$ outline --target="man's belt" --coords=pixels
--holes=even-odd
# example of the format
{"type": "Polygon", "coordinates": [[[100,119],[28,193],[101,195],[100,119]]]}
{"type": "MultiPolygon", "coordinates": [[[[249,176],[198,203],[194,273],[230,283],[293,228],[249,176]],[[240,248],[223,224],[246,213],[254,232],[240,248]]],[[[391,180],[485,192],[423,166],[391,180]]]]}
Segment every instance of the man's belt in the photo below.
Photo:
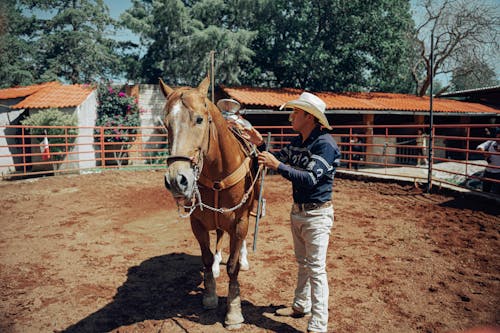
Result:
{"type": "Polygon", "coordinates": [[[326,201],[328,202],[316,203],[294,203],[294,210],[299,211],[308,211],[326,208],[333,206],[331,201],[326,201]]]}

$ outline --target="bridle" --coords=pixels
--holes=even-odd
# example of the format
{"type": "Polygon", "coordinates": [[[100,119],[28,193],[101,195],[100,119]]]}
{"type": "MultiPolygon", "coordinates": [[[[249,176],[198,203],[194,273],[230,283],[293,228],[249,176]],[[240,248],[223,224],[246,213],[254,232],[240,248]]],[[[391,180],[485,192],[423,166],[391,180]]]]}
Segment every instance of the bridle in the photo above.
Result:
{"type": "MultiPolygon", "coordinates": [[[[224,179],[219,181],[212,181],[204,178],[200,182],[200,177],[203,166],[204,154],[200,145],[197,150],[197,156],[177,155],[169,155],[166,159],[167,168],[173,163],[179,161],[185,161],[190,163],[193,170],[195,180],[193,192],[190,205],[181,205],[178,200],[177,203],[178,213],[181,218],[187,218],[199,207],[202,212],[204,207],[217,213],[225,213],[234,211],[244,205],[248,199],[263,167],[261,165],[259,168],[250,187],[246,190],[240,202],[232,208],[219,208],[210,206],[202,202],[199,186],[199,183],[206,184],[211,182],[212,186],[205,186],[216,192],[214,193],[215,199],[215,206],[218,206],[218,193],[224,189],[232,186],[243,178],[248,170],[247,169],[242,177],[237,176],[237,179],[234,178],[235,172],[224,179]],[[228,180],[230,177],[231,179],[225,188],[219,184],[224,184],[224,180],[228,180]],[[188,213],[184,214],[180,211],[182,207],[188,213]]],[[[209,124],[206,137],[207,143],[206,153],[208,153],[210,146],[210,135],[216,130],[211,128],[215,125],[209,112],[208,117],[209,124]]],[[[243,164],[236,170],[237,174],[241,174],[247,158],[243,164]]],[[[160,118],[160,122],[166,133],[168,133],[168,129],[160,118]]],[[[217,215],[215,217],[216,224],[218,227],[218,220],[217,215]]],[[[182,100],[182,94],[181,97],[181,102],[187,107],[182,100]]]]}

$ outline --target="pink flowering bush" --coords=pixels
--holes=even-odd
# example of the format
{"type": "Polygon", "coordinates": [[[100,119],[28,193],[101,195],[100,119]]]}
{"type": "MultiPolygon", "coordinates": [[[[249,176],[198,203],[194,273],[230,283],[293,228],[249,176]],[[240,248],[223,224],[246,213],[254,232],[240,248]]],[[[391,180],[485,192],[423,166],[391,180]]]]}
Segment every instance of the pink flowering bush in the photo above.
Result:
{"type": "Polygon", "coordinates": [[[106,87],[101,85],[98,90],[98,102],[96,126],[104,127],[104,140],[107,142],[121,142],[125,143],[134,141],[135,137],[132,135],[137,133],[137,130],[128,127],[140,127],[140,115],[141,111],[135,99],[124,92],[115,90],[111,87],[106,87]]]}

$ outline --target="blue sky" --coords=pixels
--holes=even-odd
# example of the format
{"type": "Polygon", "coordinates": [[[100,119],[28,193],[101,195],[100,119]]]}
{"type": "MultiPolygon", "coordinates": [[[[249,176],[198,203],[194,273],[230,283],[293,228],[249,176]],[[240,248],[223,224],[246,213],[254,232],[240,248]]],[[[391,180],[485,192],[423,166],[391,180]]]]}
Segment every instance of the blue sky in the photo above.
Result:
{"type": "Polygon", "coordinates": [[[129,0],[104,0],[104,3],[109,7],[111,16],[114,18],[118,18],[121,13],[132,6],[131,1],[129,0]]]}
{"type": "MultiPolygon", "coordinates": [[[[104,0],[104,3],[109,7],[111,18],[118,19],[121,13],[130,8],[132,4],[130,0],[104,0]]],[[[116,38],[119,40],[130,40],[138,43],[138,37],[129,30],[127,29],[122,29],[116,33],[116,38]]]]}

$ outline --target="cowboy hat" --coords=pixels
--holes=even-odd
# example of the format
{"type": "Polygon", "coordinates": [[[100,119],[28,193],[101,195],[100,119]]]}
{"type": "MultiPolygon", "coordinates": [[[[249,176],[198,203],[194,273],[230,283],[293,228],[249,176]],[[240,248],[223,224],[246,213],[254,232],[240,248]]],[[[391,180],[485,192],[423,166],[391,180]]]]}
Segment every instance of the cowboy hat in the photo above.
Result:
{"type": "Polygon", "coordinates": [[[298,108],[307,112],[311,114],[318,119],[321,124],[325,127],[330,130],[332,129],[325,115],[326,105],[324,101],[315,95],[307,92],[303,92],[298,99],[290,101],[284,104],[280,108],[280,110],[287,108],[298,108]]]}

